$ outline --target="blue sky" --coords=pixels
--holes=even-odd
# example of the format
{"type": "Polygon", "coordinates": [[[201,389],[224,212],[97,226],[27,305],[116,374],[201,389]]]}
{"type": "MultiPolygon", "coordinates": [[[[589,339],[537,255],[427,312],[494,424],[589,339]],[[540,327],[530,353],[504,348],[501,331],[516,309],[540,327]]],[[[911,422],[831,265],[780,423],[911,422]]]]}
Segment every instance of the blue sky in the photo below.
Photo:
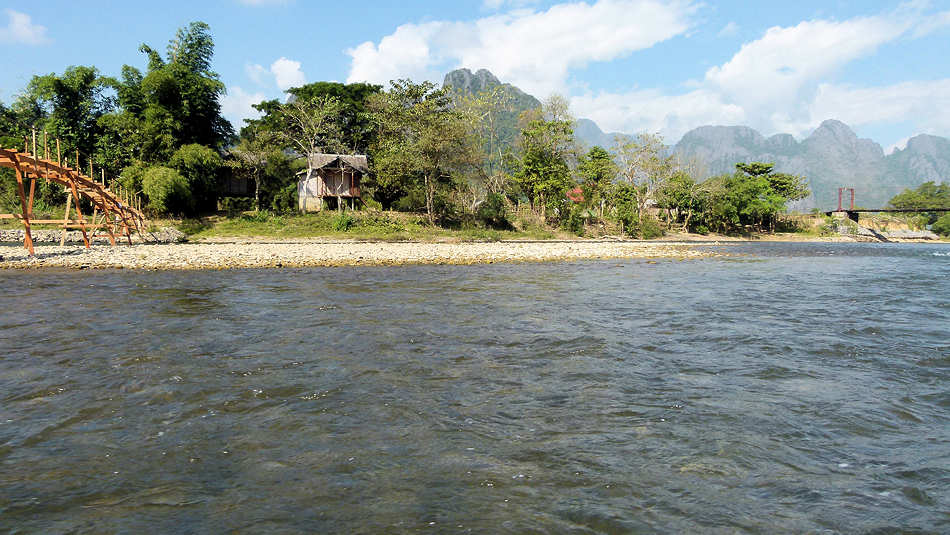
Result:
{"type": "Polygon", "coordinates": [[[905,2],[839,1],[754,2],[726,1],[595,0],[559,2],[523,0],[318,2],[301,0],[244,0],[136,2],[12,2],[0,9],[0,51],[6,59],[0,83],[0,99],[9,104],[34,74],[61,72],[69,65],[96,65],[104,74],[117,74],[123,63],[145,68],[144,57],[136,49],[143,42],[162,50],[177,28],[197,19],[210,24],[216,44],[215,68],[229,89],[221,105],[233,123],[252,113],[250,104],[264,98],[278,98],[287,87],[320,80],[384,82],[397,77],[438,80],[454,67],[483,68],[541,98],[557,92],[567,97],[576,116],[593,118],[606,131],[660,132],[672,143],[691,128],[707,124],[746,124],[767,135],[782,132],[805,137],[824,119],[838,118],[886,147],[899,146],[917,132],[950,136],[950,0],[905,2]]]}

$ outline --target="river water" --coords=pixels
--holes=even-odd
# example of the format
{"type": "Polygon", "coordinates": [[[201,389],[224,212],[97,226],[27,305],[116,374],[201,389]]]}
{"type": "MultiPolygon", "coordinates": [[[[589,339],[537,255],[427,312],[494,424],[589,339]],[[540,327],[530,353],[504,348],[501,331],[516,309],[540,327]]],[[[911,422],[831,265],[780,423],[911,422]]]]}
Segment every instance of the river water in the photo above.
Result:
{"type": "Polygon", "coordinates": [[[414,533],[948,533],[950,525],[950,245],[846,244],[756,244],[724,247],[733,257],[685,261],[597,261],[566,263],[176,272],[0,271],[0,533],[414,533]]]}

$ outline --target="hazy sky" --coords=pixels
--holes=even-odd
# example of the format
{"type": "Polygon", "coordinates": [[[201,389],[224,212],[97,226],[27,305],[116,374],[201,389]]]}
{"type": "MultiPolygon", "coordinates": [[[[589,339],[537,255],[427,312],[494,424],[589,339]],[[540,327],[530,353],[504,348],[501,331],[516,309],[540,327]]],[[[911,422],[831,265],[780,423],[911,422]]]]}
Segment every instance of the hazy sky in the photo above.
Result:
{"type": "Polygon", "coordinates": [[[0,85],[0,100],[10,103],[34,74],[61,73],[69,65],[95,65],[105,74],[117,74],[123,63],[145,69],[145,57],[136,50],[142,42],[162,50],[177,28],[197,19],[210,24],[217,47],[214,66],[229,90],[222,103],[226,116],[236,123],[253,112],[249,105],[265,98],[278,98],[286,88],[319,80],[385,82],[396,77],[440,81],[446,72],[457,67],[483,68],[541,98],[557,92],[569,98],[575,115],[594,119],[605,131],[655,131],[674,143],[687,130],[704,124],[749,125],[767,135],[783,131],[804,137],[824,119],[838,118],[889,148],[920,132],[950,137],[950,0],[897,2],[800,0],[795,2],[727,1],[594,0],[571,2],[521,0],[362,2],[287,0],[246,0],[134,2],[6,1],[0,11],[0,48],[4,62],[0,85]]]}

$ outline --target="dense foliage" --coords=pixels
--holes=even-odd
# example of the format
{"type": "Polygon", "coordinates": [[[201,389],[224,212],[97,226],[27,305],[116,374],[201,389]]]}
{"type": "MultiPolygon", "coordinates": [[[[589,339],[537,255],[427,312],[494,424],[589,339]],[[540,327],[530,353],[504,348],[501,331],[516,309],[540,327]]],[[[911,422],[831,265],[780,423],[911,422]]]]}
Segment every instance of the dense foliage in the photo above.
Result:
{"type": "MultiPolygon", "coordinates": [[[[237,136],[221,115],[220,99],[226,89],[212,67],[214,45],[208,25],[198,21],[178,30],[163,54],[143,43],[146,69],[125,65],[117,77],[106,76],[90,66],[71,66],[62,73],[34,77],[11,106],[0,105],[0,144],[20,147],[34,127],[59,140],[70,165],[103,169],[125,189],[142,194],[154,214],[204,214],[220,208],[233,216],[252,207],[259,214],[297,211],[297,174],[312,164],[307,154],[319,152],[367,154],[371,172],[362,182],[363,206],[423,214],[430,225],[502,230],[559,227],[575,233],[619,233],[648,239],[670,230],[734,233],[774,230],[788,203],[809,195],[806,178],[777,171],[770,162],[737,163],[735,173],[706,178],[694,171],[700,166],[674,157],[660,136],[646,133],[618,140],[616,147],[580,147],[574,136],[575,123],[565,99],[557,96],[519,113],[511,93],[498,86],[477,94],[461,94],[428,82],[394,81],[388,86],[318,82],[289,89],[286,100],[267,100],[255,106],[261,118],[246,121],[237,136]],[[249,185],[245,198],[230,197],[230,185],[244,181],[249,185]]],[[[891,199],[896,208],[950,208],[950,186],[930,182],[891,199]]],[[[39,204],[62,202],[62,192],[40,188],[39,204]]],[[[928,215],[935,231],[950,232],[950,216],[928,215]]],[[[7,180],[0,181],[0,202],[16,200],[7,180]]],[[[333,224],[346,232],[354,220],[342,213],[333,224]]]]}
{"type": "Polygon", "coordinates": [[[925,212],[929,209],[938,210],[950,210],[950,184],[946,183],[937,184],[930,180],[913,190],[908,189],[889,200],[889,206],[898,209],[924,210],[923,216],[932,227],[933,232],[945,236],[950,236],[950,212],[925,212]]]}

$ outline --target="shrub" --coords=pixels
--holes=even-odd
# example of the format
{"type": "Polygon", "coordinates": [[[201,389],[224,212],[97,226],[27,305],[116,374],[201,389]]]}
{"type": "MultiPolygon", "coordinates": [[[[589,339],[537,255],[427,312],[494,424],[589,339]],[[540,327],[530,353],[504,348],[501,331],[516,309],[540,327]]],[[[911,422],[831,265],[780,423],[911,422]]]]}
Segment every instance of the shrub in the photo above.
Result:
{"type": "Polygon", "coordinates": [[[246,197],[225,197],[220,200],[221,209],[225,211],[228,217],[234,217],[246,211],[251,211],[254,207],[254,199],[246,197]]]}
{"type": "Polygon", "coordinates": [[[950,213],[946,213],[938,219],[931,227],[932,231],[942,236],[950,237],[950,213]]]}
{"type": "Polygon", "coordinates": [[[169,213],[179,214],[191,212],[193,206],[193,199],[186,179],[173,169],[157,166],[146,169],[142,179],[143,190],[148,199],[148,207],[155,213],[169,213]]]}
{"type": "Polygon", "coordinates": [[[177,170],[186,180],[194,200],[193,206],[199,210],[214,209],[216,202],[216,192],[219,175],[223,166],[223,160],[215,150],[199,144],[191,144],[183,146],[175,152],[169,162],[170,166],[177,170]]]}
{"type": "Polygon", "coordinates": [[[126,190],[134,192],[143,191],[143,181],[145,173],[149,168],[147,164],[137,161],[122,170],[116,182],[126,190]]]}
{"type": "Polygon", "coordinates": [[[347,212],[342,212],[333,218],[333,226],[334,230],[339,231],[345,232],[349,230],[354,224],[354,220],[352,216],[347,212]]]}
{"type": "Polygon", "coordinates": [[[504,197],[500,194],[496,193],[491,193],[486,198],[484,202],[478,207],[476,215],[487,227],[495,229],[506,230],[510,229],[512,226],[508,218],[508,212],[504,197]]]}
{"type": "Polygon", "coordinates": [[[297,183],[291,182],[275,192],[271,202],[271,207],[274,212],[281,214],[291,214],[299,211],[297,183]]]}

